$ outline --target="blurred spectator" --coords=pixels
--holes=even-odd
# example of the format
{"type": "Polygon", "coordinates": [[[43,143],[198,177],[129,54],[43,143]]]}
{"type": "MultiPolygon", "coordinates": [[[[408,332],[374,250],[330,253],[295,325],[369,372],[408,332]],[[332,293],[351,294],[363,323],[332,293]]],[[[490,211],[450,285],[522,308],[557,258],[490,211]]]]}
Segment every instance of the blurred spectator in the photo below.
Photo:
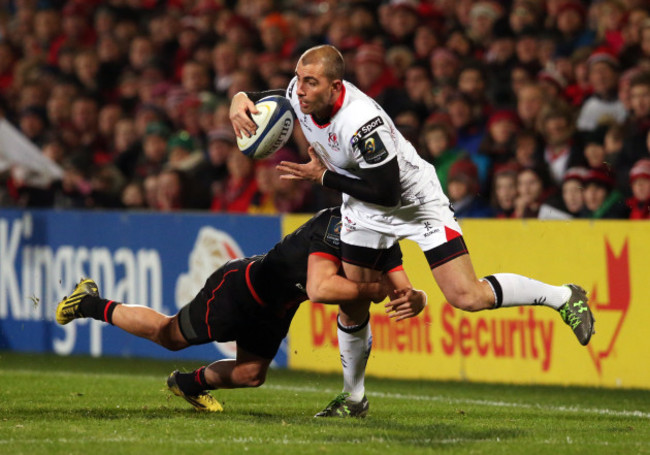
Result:
{"type": "Polygon", "coordinates": [[[397,87],[399,84],[392,72],[387,66],[385,60],[385,51],[381,45],[373,44],[364,44],[358,48],[354,62],[354,71],[356,83],[361,90],[369,96],[373,98],[377,98],[386,90],[393,87],[397,87]]]}
{"type": "Polygon", "coordinates": [[[510,218],[514,217],[515,203],[517,196],[517,173],[518,167],[514,164],[497,165],[494,171],[492,191],[491,205],[495,213],[495,218],[510,218]]]}
{"type": "Polygon", "coordinates": [[[613,166],[617,162],[623,147],[624,131],[623,126],[616,124],[614,124],[607,127],[604,139],[605,161],[613,166]]]}
{"type": "Polygon", "coordinates": [[[629,91],[630,95],[630,115],[625,124],[622,148],[615,162],[616,178],[619,188],[628,188],[629,173],[633,165],[640,159],[649,157],[647,143],[647,133],[650,128],[650,72],[644,71],[637,74],[631,78],[629,91]]]}
{"type": "Polygon", "coordinates": [[[33,143],[38,146],[42,146],[45,138],[44,138],[47,125],[46,111],[42,107],[36,106],[29,106],[22,110],[21,114],[20,114],[19,127],[22,133],[33,143]]]}
{"type": "Polygon", "coordinates": [[[621,27],[626,8],[620,0],[601,0],[596,7],[596,41],[600,43],[618,54],[624,45],[623,37],[621,31],[621,27]]]}
{"type": "Polygon", "coordinates": [[[454,147],[455,137],[450,125],[442,121],[429,123],[425,125],[420,135],[420,154],[425,160],[434,165],[439,180],[441,184],[442,188],[447,188],[447,176],[452,165],[463,155],[461,151],[454,147]]]}
{"type": "Polygon", "coordinates": [[[121,203],[124,208],[129,209],[146,209],[146,203],[144,187],[141,181],[137,180],[136,181],[132,181],[127,184],[122,191],[121,198],[121,203]]]}
{"type": "Polygon", "coordinates": [[[53,136],[49,136],[45,141],[43,145],[42,150],[43,155],[47,157],[54,162],[60,165],[62,165],[66,157],[67,153],[64,142],[60,138],[53,136]]]}
{"type": "Polygon", "coordinates": [[[481,142],[485,133],[484,129],[477,118],[473,116],[474,111],[472,102],[467,95],[460,93],[454,93],[447,99],[446,104],[447,110],[451,124],[454,129],[458,147],[472,155],[477,154],[481,142]]]}
{"type": "Polygon", "coordinates": [[[574,119],[570,110],[564,104],[558,103],[553,104],[547,104],[542,110],[539,116],[538,123],[538,130],[544,140],[545,146],[543,150],[543,155],[544,161],[549,170],[553,183],[557,185],[561,184],[565,171],[571,164],[573,157],[580,154],[574,142],[574,119]]]}
{"type": "Polygon", "coordinates": [[[563,102],[566,98],[564,93],[567,87],[567,83],[563,76],[555,68],[545,68],[540,71],[537,76],[537,79],[544,94],[544,97],[547,102],[563,102]]]}
{"type": "Polygon", "coordinates": [[[483,49],[492,37],[492,31],[494,23],[502,16],[503,11],[498,2],[492,1],[480,0],[472,5],[469,15],[469,26],[467,29],[468,36],[472,41],[475,47],[483,49]]]}
{"type": "Polygon", "coordinates": [[[515,53],[517,61],[517,64],[527,69],[532,74],[536,74],[540,71],[542,67],[539,60],[539,51],[540,53],[539,42],[540,34],[537,28],[533,26],[523,28],[516,36],[515,53]]]}
{"type": "Polygon", "coordinates": [[[562,54],[567,55],[571,54],[580,47],[592,45],[596,39],[594,31],[585,27],[587,10],[579,0],[569,0],[561,3],[557,9],[556,15],[557,47],[557,51],[562,54]]]}
{"type": "Polygon", "coordinates": [[[549,179],[547,173],[544,168],[538,166],[522,168],[517,175],[517,197],[515,201],[515,207],[514,216],[517,218],[538,218],[543,204],[549,196],[552,189],[549,185],[549,179]]]}
{"type": "Polygon", "coordinates": [[[507,21],[503,20],[495,22],[492,33],[493,38],[490,42],[485,56],[485,60],[487,68],[487,74],[486,95],[493,105],[498,108],[505,108],[514,106],[515,103],[514,94],[517,91],[511,82],[511,74],[516,62],[515,53],[515,37],[513,31],[507,21]]]}
{"type": "Polygon", "coordinates": [[[447,187],[447,194],[453,206],[454,213],[457,218],[486,218],[493,217],[494,213],[488,204],[479,194],[479,188],[478,171],[475,164],[470,160],[466,158],[457,161],[452,165],[449,171],[447,187]]]}
{"type": "Polygon", "coordinates": [[[494,166],[508,162],[514,158],[515,140],[515,136],[518,129],[518,119],[516,115],[513,111],[505,110],[498,110],[490,115],[487,125],[487,132],[480,145],[479,152],[489,158],[492,166],[494,166]]]}
{"type": "Polygon", "coordinates": [[[242,213],[246,213],[249,209],[252,199],[255,195],[258,189],[257,183],[255,177],[255,164],[253,160],[242,153],[237,149],[232,148],[227,159],[227,167],[229,174],[225,184],[221,192],[214,195],[212,200],[211,211],[222,211],[242,213]]]}
{"type": "Polygon", "coordinates": [[[117,168],[111,165],[98,165],[93,168],[89,180],[91,190],[85,201],[86,207],[93,208],[116,208],[121,207],[120,195],[125,182],[124,178],[117,168]]]}
{"type": "Polygon", "coordinates": [[[531,82],[522,85],[516,93],[517,101],[517,112],[520,120],[524,128],[534,130],[538,124],[538,118],[545,103],[544,92],[539,84],[531,82]]]}
{"type": "Polygon", "coordinates": [[[560,209],[566,212],[574,218],[586,218],[586,211],[584,201],[584,189],[585,183],[589,170],[582,167],[573,167],[568,169],[564,176],[561,188],[562,202],[560,209]]]}
{"type": "Polygon", "coordinates": [[[458,77],[457,88],[459,92],[467,96],[471,102],[473,110],[473,117],[480,118],[491,113],[491,107],[486,97],[486,77],[484,68],[479,62],[470,62],[462,67],[459,72],[458,77]]]}
{"type": "Polygon", "coordinates": [[[416,60],[425,61],[440,44],[440,42],[435,29],[426,25],[421,25],[416,28],[414,37],[413,46],[416,60]]]}
{"type": "Polygon", "coordinates": [[[158,209],[164,212],[173,211],[190,208],[187,201],[188,197],[188,188],[190,181],[182,171],[173,169],[165,169],[157,176],[156,195],[156,205],[158,209]]]}
{"type": "Polygon", "coordinates": [[[643,159],[634,164],[630,172],[630,184],[632,191],[632,197],[627,199],[626,204],[630,211],[629,216],[630,219],[650,219],[650,159],[643,159]]]}
{"type": "Polygon", "coordinates": [[[611,163],[606,162],[606,155],[604,143],[607,130],[607,126],[602,126],[593,131],[583,134],[583,155],[584,157],[580,164],[586,164],[586,167],[590,169],[611,169],[611,163]]]}
{"type": "Polygon", "coordinates": [[[436,100],[435,100],[433,83],[427,64],[415,62],[406,69],[404,81],[404,87],[407,96],[414,109],[423,116],[425,116],[436,109],[436,100]]]}
{"type": "Polygon", "coordinates": [[[614,121],[621,124],[626,120],[627,113],[622,103],[617,97],[619,63],[616,57],[605,50],[598,50],[591,55],[587,61],[589,81],[593,90],[593,95],[586,99],[581,108],[577,121],[577,129],[583,131],[591,131],[604,123],[614,121]]]}
{"type": "Polygon", "coordinates": [[[257,190],[248,209],[248,213],[263,214],[292,213],[313,211],[311,190],[309,184],[303,181],[280,179],[280,174],[276,169],[276,165],[283,161],[297,161],[298,157],[286,148],[282,148],[270,157],[257,162],[255,173],[257,190]]]}
{"type": "Polygon", "coordinates": [[[208,70],[201,63],[190,60],[183,64],[181,74],[181,85],[187,94],[192,95],[198,95],[199,93],[208,89],[210,85],[208,70]]]}
{"type": "Polygon", "coordinates": [[[584,200],[586,211],[586,217],[594,219],[609,218],[627,218],[626,207],[624,203],[622,195],[619,191],[614,189],[614,179],[606,170],[596,169],[590,169],[585,179],[584,196],[584,200]]]}
{"type": "Polygon", "coordinates": [[[192,177],[194,169],[199,168],[203,162],[204,158],[203,154],[199,149],[196,142],[187,131],[182,131],[170,137],[167,143],[167,151],[168,149],[167,162],[171,168],[182,170],[192,177]]]}
{"type": "Polygon", "coordinates": [[[640,44],[641,40],[641,31],[650,15],[650,12],[642,4],[632,6],[623,22],[621,31],[624,44],[619,55],[620,60],[623,68],[629,68],[635,65],[640,61],[643,54],[640,44]]]}
{"type": "Polygon", "coordinates": [[[390,45],[402,44],[411,47],[413,43],[415,32],[420,22],[420,16],[418,10],[418,6],[419,2],[414,0],[391,0],[389,4],[390,11],[387,14],[386,30],[388,34],[390,45]]]}
{"type": "Polygon", "coordinates": [[[528,27],[533,27],[539,25],[539,5],[532,1],[518,1],[513,4],[508,17],[507,23],[513,32],[517,34],[528,27]]]}
{"type": "Polygon", "coordinates": [[[142,153],[139,158],[135,166],[134,176],[141,178],[145,178],[149,175],[154,174],[159,174],[162,170],[167,160],[168,151],[167,144],[171,131],[165,124],[158,122],[152,122],[147,126],[143,143],[142,153]]]}
{"type": "Polygon", "coordinates": [[[465,28],[452,28],[448,34],[445,43],[445,47],[447,48],[461,59],[463,60],[475,57],[475,51],[473,42],[469,37],[465,28]]]}
{"type": "Polygon", "coordinates": [[[429,61],[430,70],[434,80],[434,84],[438,86],[450,86],[454,84],[457,76],[457,72],[460,66],[460,60],[453,52],[443,47],[438,47],[431,55],[429,61]]]}

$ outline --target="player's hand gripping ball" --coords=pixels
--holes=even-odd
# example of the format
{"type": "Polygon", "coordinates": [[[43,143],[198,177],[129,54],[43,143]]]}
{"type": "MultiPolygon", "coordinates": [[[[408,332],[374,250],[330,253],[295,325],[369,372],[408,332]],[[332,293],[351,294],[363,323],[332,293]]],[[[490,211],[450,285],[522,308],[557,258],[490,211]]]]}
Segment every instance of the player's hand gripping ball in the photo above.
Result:
{"type": "Polygon", "coordinates": [[[237,144],[242,153],[254,159],[264,159],[271,155],[284,146],[291,135],[293,130],[294,116],[289,100],[281,96],[270,96],[262,99],[255,103],[259,113],[250,115],[257,126],[256,133],[250,137],[246,137],[243,133],[241,138],[237,138],[237,144]]]}

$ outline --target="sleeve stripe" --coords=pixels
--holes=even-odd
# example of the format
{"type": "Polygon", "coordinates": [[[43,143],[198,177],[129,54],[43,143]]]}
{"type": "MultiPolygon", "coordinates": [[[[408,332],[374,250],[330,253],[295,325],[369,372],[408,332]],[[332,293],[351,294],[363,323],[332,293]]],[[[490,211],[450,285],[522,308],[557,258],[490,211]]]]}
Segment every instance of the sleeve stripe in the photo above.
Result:
{"type": "Polygon", "coordinates": [[[336,256],[328,253],[318,251],[310,254],[311,255],[316,255],[323,258],[331,261],[336,263],[338,265],[342,264],[341,263],[341,259],[336,256]]]}

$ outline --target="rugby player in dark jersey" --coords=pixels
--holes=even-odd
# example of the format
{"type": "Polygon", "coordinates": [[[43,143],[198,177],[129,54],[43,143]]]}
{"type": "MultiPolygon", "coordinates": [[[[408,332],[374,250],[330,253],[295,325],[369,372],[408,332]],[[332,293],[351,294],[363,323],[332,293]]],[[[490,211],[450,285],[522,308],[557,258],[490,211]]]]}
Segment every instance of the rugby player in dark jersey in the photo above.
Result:
{"type": "MultiPolygon", "coordinates": [[[[197,410],[222,411],[221,405],[207,390],[223,388],[258,387],[264,383],[267,370],[289,328],[292,319],[300,303],[308,299],[319,303],[351,305],[355,302],[382,301],[390,290],[395,289],[393,299],[386,306],[386,311],[397,320],[417,315],[426,306],[426,294],[412,288],[402,268],[402,256],[398,245],[383,251],[371,252],[375,269],[385,273],[388,278],[373,282],[359,283],[348,280],[341,275],[340,235],[341,218],[339,208],[324,209],[277,244],[267,254],[230,261],[215,271],[193,300],[173,316],[167,316],[145,306],[129,305],[101,298],[96,284],[92,279],[82,280],[71,295],[57,305],[56,319],[59,324],[66,324],[75,319],[89,317],[110,323],[134,335],[148,339],[170,350],[177,350],[214,341],[237,341],[237,359],[220,360],[189,373],[173,372],[166,381],[170,391],[191,403],[197,410]]],[[[364,408],[359,410],[359,417],[367,412],[367,399],[364,408]]]]}

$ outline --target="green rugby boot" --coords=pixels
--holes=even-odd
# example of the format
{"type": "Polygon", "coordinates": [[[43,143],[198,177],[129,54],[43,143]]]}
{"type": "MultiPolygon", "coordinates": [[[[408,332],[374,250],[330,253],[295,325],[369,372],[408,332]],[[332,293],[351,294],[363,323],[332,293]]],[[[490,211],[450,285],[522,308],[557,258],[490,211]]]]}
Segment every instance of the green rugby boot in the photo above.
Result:
{"type": "Polygon", "coordinates": [[[324,410],[316,414],[314,417],[357,417],[362,418],[366,416],[369,408],[369,403],[365,395],[362,400],[357,403],[349,401],[348,398],[350,394],[346,392],[343,392],[333,399],[324,410]]]}
{"type": "Polygon", "coordinates": [[[589,343],[591,336],[595,333],[594,326],[595,320],[591,311],[588,305],[588,298],[584,289],[578,285],[572,284],[566,285],[571,291],[571,295],[567,302],[559,308],[560,314],[565,323],[571,327],[581,345],[585,346],[589,343]]]}

